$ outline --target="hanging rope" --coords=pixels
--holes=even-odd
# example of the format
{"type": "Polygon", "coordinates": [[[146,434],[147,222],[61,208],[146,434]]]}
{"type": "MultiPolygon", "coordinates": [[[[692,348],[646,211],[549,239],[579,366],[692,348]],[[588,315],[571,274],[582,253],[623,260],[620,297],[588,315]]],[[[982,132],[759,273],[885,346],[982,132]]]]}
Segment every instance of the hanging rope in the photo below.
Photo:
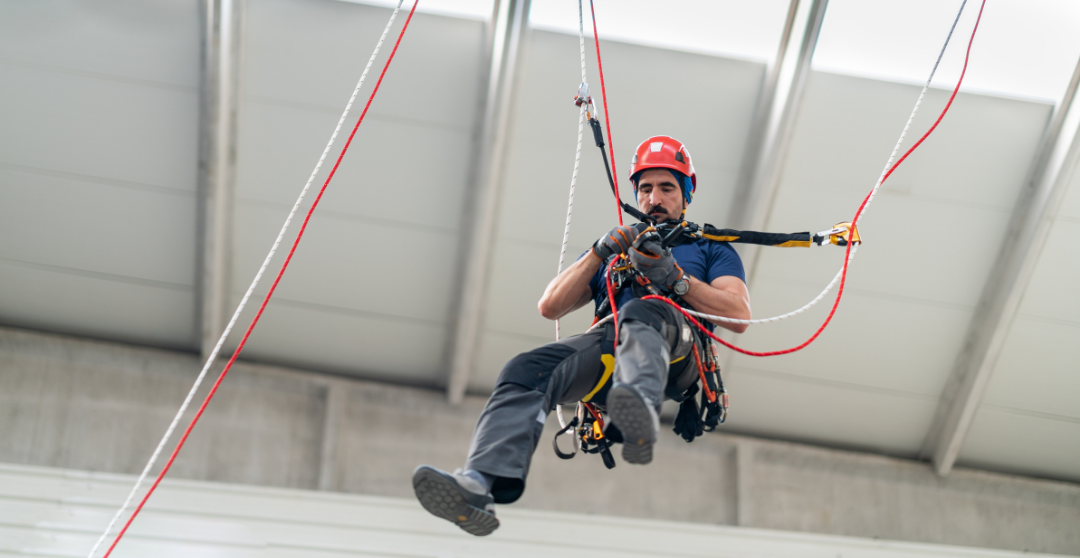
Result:
{"type": "MultiPolygon", "coordinates": [[[[290,262],[312,215],[339,166],[382,83],[384,77],[415,11],[418,0],[414,0],[413,5],[364,108],[332,168],[308,211],[286,258],[238,346],[215,382],[184,432],[162,470],[105,553],[105,558],[110,555],[167,473],[191,432],[239,355],[260,318],[290,262]]],[[[324,160],[334,142],[349,111],[400,9],[403,0],[399,1],[367,65],[327,146],[287,218],[268,255],[206,363],[196,382],[138,480],[122,506],[89,553],[92,558],[100,545],[132,500],[179,421],[220,349],[266,269],[324,160]]]]}
{"type": "Polygon", "coordinates": [[[609,151],[611,168],[613,180],[613,189],[615,190],[616,198],[618,220],[619,226],[623,225],[622,207],[620,203],[620,198],[618,192],[618,175],[616,166],[612,136],[610,126],[610,119],[601,55],[593,0],[589,0],[594,34],[594,40],[597,56],[598,73],[600,78],[604,116],[604,122],[607,134],[607,142],[609,151]]]}
{"type": "MultiPolygon", "coordinates": [[[[750,351],[723,340],[706,329],[687,311],[666,297],[651,295],[642,298],[660,300],[671,305],[684,314],[684,316],[715,341],[742,354],[759,357],[782,355],[798,351],[812,343],[824,330],[830,322],[836,311],[844,290],[849,264],[854,255],[853,243],[848,243],[845,254],[845,258],[841,273],[840,286],[830,312],[819,328],[803,343],[787,349],[763,352],[750,351]]],[[[962,72],[946,105],[930,128],[893,164],[888,165],[870,193],[864,198],[851,222],[853,227],[857,225],[860,218],[880,187],[903,162],[927,139],[940,123],[949,110],[963,81],[969,61],[971,48],[980,23],[986,0],[982,0],[978,16],[967,47],[962,72]]],[[[916,110],[929,84],[929,79],[916,105],[916,110]]],[[[935,71],[941,58],[940,54],[935,65],[935,71]]],[[[966,1],[961,5],[961,12],[966,1]]],[[[907,133],[907,125],[903,132],[907,133]]]]}
{"type": "MultiPolygon", "coordinates": [[[[584,125],[588,104],[588,99],[580,99],[581,95],[588,96],[587,86],[582,1],[578,0],[579,8],[579,42],[581,81],[579,89],[579,117],[574,166],[570,185],[566,219],[560,252],[557,274],[561,274],[563,268],[570,230],[576,185],[579,169],[584,125]]],[[[556,318],[556,340],[560,340],[560,320],[556,318]]]]}

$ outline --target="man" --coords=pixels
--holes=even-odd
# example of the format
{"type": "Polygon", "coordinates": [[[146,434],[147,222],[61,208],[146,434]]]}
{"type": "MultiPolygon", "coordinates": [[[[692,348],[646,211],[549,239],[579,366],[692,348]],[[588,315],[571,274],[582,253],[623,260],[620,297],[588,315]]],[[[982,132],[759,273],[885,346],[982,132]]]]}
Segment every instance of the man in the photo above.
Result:
{"type": "MultiPolygon", "coordinates": [[[[690,366],[691,327],[678,311],[659,300],[640,300],[641,289],[625,286],[616,295],[619,329],[613,376],[602,360],[604,342],[615,343],[612,324],[520,354],[506,364],[476,426],[465,467],[451,474],[423,464],[414,471],[413,482],[417,498],[428,511],[479,537],[492,533],[498,526],[493,505],[515,502],[523,492],[531,458],[541,436],[546,416],[559,404],[570,404],[585,398],[607,410],[611,424],[619,429],[624,440],[622,458],[630,464],[649,464],[659,429],[658,413],[664,396],[676,397],[698,378],[690,366]]],[[[703,239],[666,249],[654,240],[636,242],[645,224],[618,226],[596,242],[593,248],[550,282],[538,304],[540,314],[553,321],[593,301],[599,309],[607,297],[605,273],[611,260],[625,253],[633,267],[664,293],[678,295],[683,304],[703,313],[741,319],[750,319],[749,297],[740,258],[728,244],[703,239]]],[[[680,142],[663,135],[645,140],[636,150],[630,172],[638,207],[657,221],[681,220],[696,188],[696,176],[687,150],[680,142]]],[[[720,322],[716,325],[741,333],[747,326],[720,322]]]]}

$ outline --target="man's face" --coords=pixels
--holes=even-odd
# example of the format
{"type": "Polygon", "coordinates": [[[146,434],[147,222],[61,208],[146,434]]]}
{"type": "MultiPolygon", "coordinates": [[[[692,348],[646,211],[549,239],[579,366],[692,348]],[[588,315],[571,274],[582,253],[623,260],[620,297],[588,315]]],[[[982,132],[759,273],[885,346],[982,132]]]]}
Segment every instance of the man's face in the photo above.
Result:
{"type": "Polygon", "coordinates": [[[684,199],[682,190],[671,171],[664,169],[650,169],[643,172],[639,179],[637,187],[637,206],[646,213],[660,221],[671,219],[681,219],[684,206],[684,199]]]}

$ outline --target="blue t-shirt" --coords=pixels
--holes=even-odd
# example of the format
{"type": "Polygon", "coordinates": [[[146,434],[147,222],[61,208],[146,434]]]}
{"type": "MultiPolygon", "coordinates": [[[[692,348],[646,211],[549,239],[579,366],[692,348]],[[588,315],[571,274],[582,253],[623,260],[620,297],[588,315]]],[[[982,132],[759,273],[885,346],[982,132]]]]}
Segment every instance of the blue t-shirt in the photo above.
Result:
{"type": "MultiPolygon", "coordinates": [[[[709,284],[718,277],[727,276],[734,276],[745,282],[745,272],[739,255],[728,243],[703,239],[672,247],[672,254],[678,264],[685,272],[701,281],[709,284]]],[[[594,275],[589,284],[594,304],[598,307],[606,297],[605,265],[594,275]]],[[[626,286],[617,296],[617,308],[620,308],[627,302],[633,299],[632,287],[626,286]]],[[[702,322],[711,330],[712,323],[702,322]]]]}

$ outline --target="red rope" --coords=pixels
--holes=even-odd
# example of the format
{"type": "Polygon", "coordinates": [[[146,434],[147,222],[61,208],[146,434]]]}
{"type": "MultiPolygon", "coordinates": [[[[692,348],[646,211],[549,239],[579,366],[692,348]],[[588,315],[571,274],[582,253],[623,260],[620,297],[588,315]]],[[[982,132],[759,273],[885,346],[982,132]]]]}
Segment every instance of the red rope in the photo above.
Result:
{"type": "MultiPolygon", "coordinates": [[[[661,300],[671,305],[710,337],[724,346],[743,354],[760,357],[773,356],[792,353],[804,348],[813,342],[825,329],[835,314],[845,287],[852,243],[848,243],[845,253],[840,285],[834,302],[826,319],[810,338],[797,346],[782,350],[763,352],[756,352],[743,349],[721,339],[703,327],[700,322],[671,300],[661,296],[649,295],[642,298],[661,300]]],[[[962,83],[968,64],[971,49],[981,18],[987,0],[983,0],[976,22],[967,47],[962,73],[946,105],[934,123],[888,170],[882,178],[882,185],[902,162],[934,131],[950,108],[962,83]]],[[[872,190],[863,200],[851,222],[854,228],[860,217],[873,192],[872,190]]]]}
{"type": "Polygon", "coordinates": [[[162,470],[110,546],[103,558],[107,558],[115,548],[145,504],[156,489],[170,468],[191,432],[239,355],[263,313],[290,262],[305,231],[309,221],[323,194],[335,174],[359,127],[362,123],[392,61],[417,5],[419,0],[415,0],[401,31],[363,110],[342,150],[308,211],[288,254],[257,312],[245,332],[237,348],[213,385],[206,397],[190,422],[162,470]]]}
{"type": "Polygon", "coordinates": [[[597,56],[597,61],[601,85],[605,124],[607,135],[607,142],[609,150],[609,156],[614,184],[616,192],[616,201],[619,226],[623,225],[622,207],[619,204],[620,198],[618,194],[618,176],[613,146],[613,140],[610,128],[610,122],[604,77],[599,45],[593,0],[590,0],[590,8],[594,33],[594,40],[597,56]]]}
{"type": "Polygon", "coordinates": [[[614,324],[615,345],[618,345],[619,341],[618,316],[617,315],[616,301],[614,297],[614,292],[612,275],[612,270],[620,258],[616,256],[607,267],[606,280],[606,286],[608,298],[612,313],[612,320],[614,324]]]}

